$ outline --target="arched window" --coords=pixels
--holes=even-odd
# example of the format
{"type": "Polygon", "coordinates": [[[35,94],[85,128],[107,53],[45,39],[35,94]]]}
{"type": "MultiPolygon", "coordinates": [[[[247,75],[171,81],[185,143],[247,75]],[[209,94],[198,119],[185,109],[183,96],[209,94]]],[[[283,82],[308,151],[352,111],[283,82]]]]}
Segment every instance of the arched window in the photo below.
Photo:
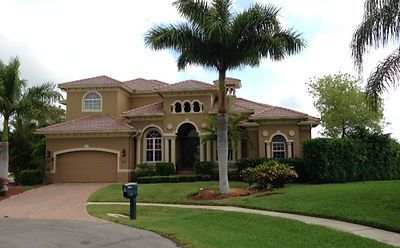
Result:
{"type": "Polygon", "coordinates": [[[186,112],[187,113],[191,111],[191,106],[190,102],[185,102],[184,105],[184,112],[186,112]]]}
{"type": "Polygon", "coordinates": [[[162,161],[162,137],[161,133],[157,130],[156,129],[152,129],[147,133],[146,138],[146,161],[149,162],[157,162],[162,161]]]}
{"type": "Polygon", "coordinates": [[[180,102],[176,102],[174,106],[175,110],[175,113],[180,113],[182,110],[182,104],[180,102]]]}
{"type": "Polygon", "coordinates": [[[102,105],[102,100],[101,95],[95,92],[90,92],[84,96],[83,106],[83,110],[86,111],[101,111],[102,105]]]}
{"type": "Polygon", "coordinates": [[[286,139],[281,135],[277,135],[272,138],[272,154],[273,158],[285,158],[286,156],[286,139]]]}
{"type": "Polygon", "coordinates": [[[196,112],[201,112],[201,110],[200,103],[197,101],[196,100],[193,104],[193,111],[196,112]]]}

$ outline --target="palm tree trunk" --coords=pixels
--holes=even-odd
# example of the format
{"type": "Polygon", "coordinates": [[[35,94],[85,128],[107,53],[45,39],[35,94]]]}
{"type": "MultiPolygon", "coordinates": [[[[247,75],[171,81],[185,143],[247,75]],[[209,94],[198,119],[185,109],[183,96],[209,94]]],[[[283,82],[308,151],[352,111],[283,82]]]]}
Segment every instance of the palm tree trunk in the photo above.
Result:
{"type": "Polygon", "coordinates": [[[217,119],[217,151],[218,157],[219,179],[219,189],[220,193],[229,193],[228,168],[227,160],[228,158],[228,134],[227,129],[228,125],[227,104],[226,92],[225,87],[225,72],[219,72],[219,97],[218,101],[219,105],[217,119]]]}
{"type": "MultiPolygon", "coordinates": [[[[8,129],[9,118],[5,116],[4,117],[3,128],[2,141],[0,149],[0,177],[8,178],[9,157],[9,148],[8,137],[8,133],[9,127],[8,129]]],[[[3,190],[8,192],[8,189],[6,185],[3,190]]]]}

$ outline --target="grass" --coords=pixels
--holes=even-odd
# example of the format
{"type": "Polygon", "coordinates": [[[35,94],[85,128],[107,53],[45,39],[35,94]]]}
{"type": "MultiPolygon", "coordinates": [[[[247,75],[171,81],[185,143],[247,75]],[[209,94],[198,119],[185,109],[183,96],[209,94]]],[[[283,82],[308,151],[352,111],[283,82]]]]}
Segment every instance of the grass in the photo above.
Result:
{"type": "Polygon", "coordinates": [[[176,241],[180,246],[194,248],[198,247],[205,248],[212,248],[227,247],[234,248],[251,247],[255,248],[260,247],[285,247],[289,248],[318,247],[322,248],[329,247],[391,247],[384,244],[349,234],[313,225],[308,225],[295,221],[279,218],[267,217],[249,214],[204,210],[184,209],[153,207],[138,207],[138,220],[133,220],[108,217],[107,213],[129,214],[129,206],[107,205],[88,205],[88,212],[97,217],[130,226],[153,231],[170,238],[176,241]]]}
{"type": "MultiPolygon", "coordinates": [[[[307,215],[324,217],[369,225],[393,231],[400,232],[400,181],[379,181],[338,184],[312,185],[292,185],[275,191],[282,194],[277,194],[259,197],[253,196],[234,199],[230,199],[211,201],[191,201],[187,200],[186,196],[191,193],[197,192],[200,188],[218,188],[217,182],[203,182],[168,184],[154,184],[140,185],[138,201],[143,202],[173,203],[190,204],[227,205],[303,214],[307,215]]],[[[120,185],[112,185],[95,192],[89,199],[89,201],[127,201],[122,196],[120,185]]],[[[238,182],[232,182],[231,187],[244,187],[246,184],[238,182]]]]}

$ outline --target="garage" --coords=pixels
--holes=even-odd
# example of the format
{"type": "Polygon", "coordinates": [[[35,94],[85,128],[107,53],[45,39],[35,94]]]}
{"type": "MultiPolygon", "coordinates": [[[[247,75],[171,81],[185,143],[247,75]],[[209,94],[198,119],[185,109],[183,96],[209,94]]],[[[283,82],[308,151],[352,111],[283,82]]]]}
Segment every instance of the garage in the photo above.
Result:
{"type": "Polygon", "coordinates": [[[76,151],[74,152],[70,152],[57,155],[56,160],[55,182],[61,183],[80,182],[117,182],[117,155],[113,153],[98,151],[76,151]]]}

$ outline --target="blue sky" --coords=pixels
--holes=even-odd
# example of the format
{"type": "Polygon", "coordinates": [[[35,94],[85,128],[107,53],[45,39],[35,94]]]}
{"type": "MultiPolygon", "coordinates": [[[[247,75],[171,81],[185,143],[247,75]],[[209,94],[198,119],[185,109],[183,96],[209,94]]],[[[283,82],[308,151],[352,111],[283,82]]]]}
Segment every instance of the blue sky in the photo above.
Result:
{"type": "MultiPolygon", "coordinates": [[[[12,56],[18,55],[22,62],[22,76],[29,81],[30,85],[51,81],[57,83],[100,75],[107,75],[120,80],[127,80],[139,77],[162,80],[171,83],[189,79],[194,79],[210,82],[217,78],[217,72],[191,66],[184,71],[178,71],[175,63],[176,57],[174,53],[169,51],[153,51],[145,47],[143,39],[144,33],[152,26],[163,23],[175,23],[181,20],[172,4],[172,0],[153,0],[141,1],[119,0],[34,0],[1,0],[0,5],[0,22],[7,25],[0,25],[0,59],[6,61],[12,56]]],[[[244,68],[239,71],[230,71],[228,75],[242,80],[242,89],[238,90],[238,95],[252,100],[291,108],[318,116],[318,112],[313,108],[313,101],[307,92],[306,84],[310,78],[341,72],[356,75],[351,58],[349,45],[352,33],[362,19],[363,0],[270,0],[257,0],[253,1],[235,0],[234,10],[239,11],[257,2],[264,4],[271,3],[281,8],[280,17],[284,27],[291,27],[302,33],[308,45],[302,53],[279,62],[273,62],[266,60],[257,68],[244,68]]],[[[385,129],[400,139],[400,120],[395,107],[400,105],[399,92],[392,90],[385,97],[385,119],[393,124],[385,129]]],[[[383,58],[391,49],[371,52],[366,60],[364,77],[366,77],[379,60],[383,58]]]]}

